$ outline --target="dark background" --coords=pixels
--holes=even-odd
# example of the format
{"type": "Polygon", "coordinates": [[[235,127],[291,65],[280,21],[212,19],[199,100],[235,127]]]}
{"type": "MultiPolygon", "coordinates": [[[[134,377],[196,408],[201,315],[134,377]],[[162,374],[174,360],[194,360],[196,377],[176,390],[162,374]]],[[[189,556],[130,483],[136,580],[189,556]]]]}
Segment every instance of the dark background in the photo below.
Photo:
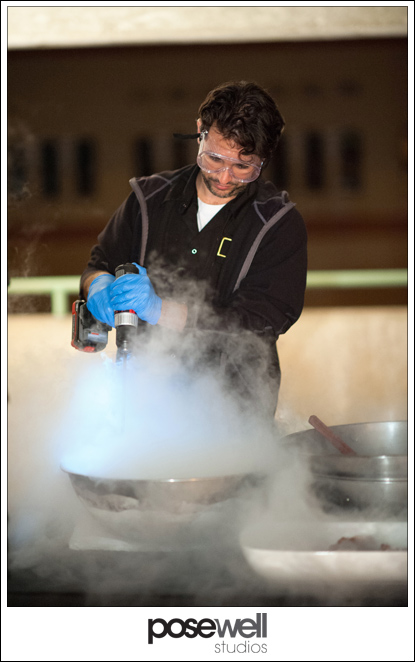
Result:
{"type": "MultiPolygon", "coordinates": [[[[286,130],[274,160],[264,175],[289,192],[306,222],[309,235],[309,270],[406,268],[407,264],[407,40],[398,38],[334,41],[86,48],[9,51],[8,56],[9,133],[8,138],[8,276],[58,275],[81,274],[96,236],[130,191],[128,181],[130,177],[178,167],[195,160],[196,148],[193,141],[183,142],[172,139],[173,132],[194,132],[197,109],[208,91],[218,84],[231,79],[255,80],[273,95],[286,121],[286,130]]],[[[406,288],[307,291],[306,305],[369,305],[406,303],[406,288]]],[[[39,298],[34,307],[47,310],[48,298],[39,298]]]]}

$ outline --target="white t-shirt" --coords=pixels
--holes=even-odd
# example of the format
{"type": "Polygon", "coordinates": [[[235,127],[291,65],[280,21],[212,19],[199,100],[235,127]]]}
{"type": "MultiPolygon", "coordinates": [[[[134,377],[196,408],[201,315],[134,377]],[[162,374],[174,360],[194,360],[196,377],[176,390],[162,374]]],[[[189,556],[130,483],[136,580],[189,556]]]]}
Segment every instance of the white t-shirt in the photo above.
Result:
{"type": "Polygon", "coordinates": [[[203,202],[198,198],[198,209],[197,218],[198,228],[200,232],[214,216],[224,207],[226,203],[217,205],[208,204],[203,202]]]}

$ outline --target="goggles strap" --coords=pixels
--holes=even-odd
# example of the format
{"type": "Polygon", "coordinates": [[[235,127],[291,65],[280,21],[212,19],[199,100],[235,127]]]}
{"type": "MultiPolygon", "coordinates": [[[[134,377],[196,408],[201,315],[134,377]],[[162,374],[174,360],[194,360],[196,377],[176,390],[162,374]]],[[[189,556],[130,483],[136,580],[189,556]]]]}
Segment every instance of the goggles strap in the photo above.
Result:
{"type": "Polygon", "coordinates": [[[192,134],[185,134],[173,133],[173,137],[179,139],[196,139],[200,137],[201,135],[200,133],[192,134]]]}

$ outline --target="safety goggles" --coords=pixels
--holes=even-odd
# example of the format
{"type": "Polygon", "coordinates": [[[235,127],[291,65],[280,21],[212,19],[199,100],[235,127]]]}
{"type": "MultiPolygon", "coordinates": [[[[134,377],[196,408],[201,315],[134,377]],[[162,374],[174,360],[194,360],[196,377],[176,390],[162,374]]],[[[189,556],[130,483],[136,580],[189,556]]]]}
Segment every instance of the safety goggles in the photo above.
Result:
{"type": "Polygon", "coordinates": [[[199,153],[197,157],[197,164],[202,170],[208,173],[219,173],[228,170],[234,179],[244,183],[248,183],[257,179],[260,175],[263,162],[260,165],[224,156],[218,153],[204,149],[205,145],[204,142],[208,132],[201,132],[199,153]]]}

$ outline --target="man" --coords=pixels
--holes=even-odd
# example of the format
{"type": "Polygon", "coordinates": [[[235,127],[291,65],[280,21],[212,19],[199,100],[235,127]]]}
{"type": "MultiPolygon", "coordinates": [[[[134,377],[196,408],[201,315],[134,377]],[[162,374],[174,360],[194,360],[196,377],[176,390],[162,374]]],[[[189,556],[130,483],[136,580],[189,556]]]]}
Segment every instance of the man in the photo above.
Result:
{"type": "Polygon", "coordinates": [[[178,346],[184,348],[189,337],[195,339],[203,358],[194,364],[220,368],[228,386],[246,402],[273,415],[276,407],[280,377],[276,340],[295,323],[302,311],[306,279],[306,232],[303,220],[286,192],[279,192],[273,184],[259,177],[272,156],[284,127],[284,121],[269,93],[253,83],[231,82],[220,86],[211,91],[200,107],[197,123],[199,148],[196,165],[129,181],[133,190],[98,237],[99,243],[93,247],[88,265],[81,278],[81,288],[89,309],[96,318],[114,326],[114,310],[134,310],[147,328],[162,327],[179,336],[178,346]],[[139,274],[127,274],[116,280],[113,275],[117,265],[131,261],[139,265],[139,274]]]}

